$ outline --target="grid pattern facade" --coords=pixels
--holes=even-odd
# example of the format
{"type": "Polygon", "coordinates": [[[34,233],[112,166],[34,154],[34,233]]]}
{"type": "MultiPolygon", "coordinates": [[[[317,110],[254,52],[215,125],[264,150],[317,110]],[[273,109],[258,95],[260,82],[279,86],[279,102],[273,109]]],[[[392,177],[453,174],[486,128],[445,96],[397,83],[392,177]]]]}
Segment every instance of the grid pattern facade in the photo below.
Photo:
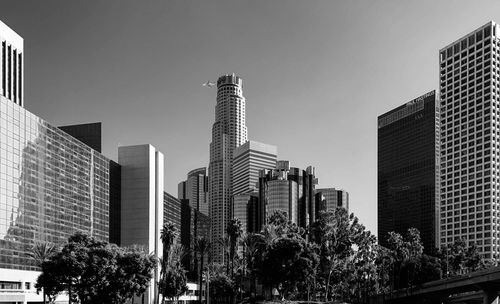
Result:
{"type": "Polygon", "coordinates": [[[163,221],[164,223],[171,222],[173,223],[179,233],[181,230],[181,201],[167,192],[164,192],[164,208],[163,206],[164,217],[163,221]]]}
{"type": "Polygon", "coordinates": [[[343,190],[338,190],[334,188],[323,188],[321,189],[316,189],[316,193],[320,193],[323,197],[324,201],[324,210],[333,212],[337,207],[342,207],[348,211],[349,211],[349,195],[347,191],[343,190]]]}
{"type": "Polygon", "coordinates": [[[23,103],[24,96],[23,92],[24,86],[24,55],[23,50],[24,44],[22,38],[6,25],[0,21],[0,95],[23,107],[24,101],[23,103]]]}
{"type": "Polygon", "coordinates": [[[178,199],[188,199],[191,207],[208,216],[208,177],[206,173],[206,167],[195,169],[190,171],[187,176],[187,180],[179,183],[178,188],[178,199]]]}
{"type": "Polygon", "coordinates": [[[276,211],[285,211],[288,216],[290,221],[297,224],[298,222],[297,210],[298,208],[299,199],[298,194],[299,194],[297,182],[289,180],[281,180],[277,179],[275,180],[271,180],[266,183],[265,194],[265,200],[266,220],[276,211]]]}
{"type": "Polygon", "coordinates": [[[250,192],[248,193],[244,193],[238,194],[233,197],[233,217],[240,220],[243,233],[253,232],[252,227],[255,226],[251,223],[249,223],[249,217],[251,222],[252,215],[248,213],[250,212],[251,214],[253,205],[258,198],[258,192],[250,192]]]}
{"type": "Polygon", "coordinates": [[[378,140],[378,238],[383,246],[387,245],[386,241],[389,232],[394,231],[404,235],[408,228],[414,227],[420,231],[423,244],[426,252],[431,252],[437,245],[437,223],[439,203],[439,108],[437,104],[435,91],[431,91],[379,117],[378,140]],[[403,111],[407,115],[400,115],[403,111]],[[385,125],[383,121],[390,121],[385,125]],[[409,112],[404,110],[410,108],[409,112]]]}
{"type": "Polygon", "coordinates": [[[247,141],[247,129],[245,119],[245,99],[242,94],[242,82],[241,78],[233,74],[220,77],[217,82],[217,102],[215,110],[215,122],[212,128],[212,141],[210,145],[209,184],[209,214],[211,221],[211,240],[213,245],[212,252],[214,261],[220,263],[224,262],[223,245],[218,241],[225,236],[227,225],[231,217],[232,173],[232,162],[234,149],[247,141]]]}
{"type": "Polygon", "coordinates": [[[445,245],[457,239],[463,239],[478,246],[484,258],[499,258],[500,246],[499,233],[500,215],[500,175],[499,171],[500,153],[500,120],[499,116],[500,102],[500,53],[499,26],[492,21],[440,50],[439,60],[440,65],[441,131],[441,181],[440,244],[445,245]]]}
{"type": "Polygon", "coordinates": [[[5,98],[0,95],[0,268],[7,268],[23,270],[37,270],[32,260],[27,256],[27,252],[35,242],[49,242],[59,244],[64,243],[68,237],[76,232],[84,232],[102,240],[109,241],[109,160],[89,147],[5,98]]]}
{"type": "Polygon", "coordinates": [[[233,167],[233,174],[232,187],[233,195],[235,195],[249,191],[253,191],[257,190],[260,169],[271,169],[276,166],[277,156],[277,148],[274,146],[256,142],[254,141],[249,141],[234,150],[233,167]]]}
{"type": "Polygon", "coordinates": [[[298,217],[298,225],[304,228],[311,225],[315,222],[316,216],[316,206],[315,187],[318,183],[318,180],[315,176],[315,168],[311,166],[308,166],[305,171],[299,168],[291,167],[288,173],[288,179],[297,182],[298,186],[298,209],[297,213],[298,217]]]}

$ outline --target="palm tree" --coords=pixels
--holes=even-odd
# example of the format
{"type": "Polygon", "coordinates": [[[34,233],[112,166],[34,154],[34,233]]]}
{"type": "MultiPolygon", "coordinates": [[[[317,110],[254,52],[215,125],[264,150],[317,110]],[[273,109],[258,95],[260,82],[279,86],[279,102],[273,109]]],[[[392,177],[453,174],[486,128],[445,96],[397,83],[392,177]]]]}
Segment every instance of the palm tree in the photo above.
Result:
{"type": "Polygon", "coordinates": [[[172,222],[168,222],[166,223],[165,223],[161,231],[160,238],[162,242],[163,246],[163,255],[164,265],[161,266],[166,266],[165,262],[168,261],[168,255],[170,251],[170,249],[175,239],[178,235],[178,233],[177,229],[173,223],[172,222]]]}
{"type": "Polygon", "coordinates": [[[219,243],[223,250],[223,265],[227,266],[226,267],[226,274],[229,275],[229,271],[230,269],[229,264],[230,266],[228,259],[229,261],[229,254],[230,240],[228,235],[224,235],[224,236],[218,239],[218,243],[219,243]]]}
{"type": "MultiPolygon", "coordinates": [[[[165,280],[165,276],[167,269],[168,263],[170,260],[170,254],[172,246],[178,234],[177,230],[175,226],[172,222],[168,222],[164,224],[164,225],[160,233],[160,238],[162,242],[163,246],[163,255],[160,260],[161,266],[160,278],[160,282],[163,282],[165,280]]],[[[165,300],[165,296],[163,294],[162,304],[165,300]]]]}
{"type": "MultiPolygon", "coordinates": [[[[27,254],[34,262],[36,266],[41,267],[43,263],[49,260],[51,256],[55,254],[58,250],[58,247],[51,243],[43,242],[45,243],[37,243],[31,247],[27,254]]],[[[45,304],[46,302],[46,298],[45,289],[43,289],[43,303],[45,304]]]]}
{"type": "Polygon", "coordinates": [[[229,240],[229,259],[228,264],[231,263],[231,270],[230,274],[232,279],[234,275],[234,259],[236,251],[236,246],[238,242],[238,240],[241,236],[242,232],[242,227],[241,229],[242,224],[238,218],[235,218],[230,221],[227,228],[227,232],[229,240]]]}
{"type": "Polygon", "coordinates": [[[244,256],[246,263],[245,272],[245,276],[248,269],[250,272],[250,280],[251,278],[250,284],[251,284],[250,288],[254,295],[256,293],[256,287],[255,264],[260,251],[265,243],[260,234],[249,233],[244,235],[241,241],[244,249],[244,256]]]}
{"type": "Polygon", "coordinates": [[[202,294],[202,280],[204,264],[204,257],[208,254],[210,250],[211,244],[208,238],[202,237],[197,237],[195,241],[194,248],[197,255],[199,255],[200,263],[199,273],[198,277],[199,281],[199,296],[200,302],[201,304],[202,294]]]}

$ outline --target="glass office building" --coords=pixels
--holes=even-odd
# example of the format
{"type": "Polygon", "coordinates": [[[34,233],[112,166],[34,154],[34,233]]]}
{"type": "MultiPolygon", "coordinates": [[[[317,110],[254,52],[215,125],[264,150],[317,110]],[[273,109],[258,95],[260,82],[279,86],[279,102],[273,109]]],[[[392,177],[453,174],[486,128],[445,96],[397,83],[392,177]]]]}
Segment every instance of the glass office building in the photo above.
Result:
{"type": "Polygon", "coordinates": [[[437,246],[438,237],[439,189],[439,107],[434,90],[396,108],[378,117],[378,238],[381,245],[387,246],[386,240],[389,232],[394,231],[404,235],[408,228],[415,227],[420,231],[423,244],[426,251],[431,252],[433,248],[437,246]]]}
{"type": "Polygon", "coordinates": [[[109,160],[86,145],[4,97],[0,95],[0,268],[6,268],[22,270],[37,270],[31,259],[27,257],[27,252],[35,242],[49,242],[59,244],[64,243],[68,237],[76,232],[84,232],[102,240],[109,240],[109,160]]]}
{"type": "Polygon", "coordinates": [[[317,203],[316,206],[317,216],[321,210],[333,212],[337,207],[342,207],[349,212],[349,193],[344,190],[332,188],[324,188],[320,189],[316,189],[317,200],[318,198],[320,202],[317,203]]]}

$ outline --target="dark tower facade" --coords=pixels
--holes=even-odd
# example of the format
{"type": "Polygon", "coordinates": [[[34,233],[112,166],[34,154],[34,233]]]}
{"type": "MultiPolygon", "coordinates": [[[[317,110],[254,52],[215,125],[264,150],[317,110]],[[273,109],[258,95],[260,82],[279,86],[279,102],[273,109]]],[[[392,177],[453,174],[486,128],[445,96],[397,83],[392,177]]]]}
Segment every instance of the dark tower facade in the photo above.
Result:
{"type": "Polygon", "coordinates": [[[438,236],[439,190],[439,109],[434,90],[378,117],[378,238],[380,243],[385,246],[388,233],[392,231],[404,234],[408,228],[415,227],[420,231],[425,250],[428,252],[436,246],[438,236]]]}

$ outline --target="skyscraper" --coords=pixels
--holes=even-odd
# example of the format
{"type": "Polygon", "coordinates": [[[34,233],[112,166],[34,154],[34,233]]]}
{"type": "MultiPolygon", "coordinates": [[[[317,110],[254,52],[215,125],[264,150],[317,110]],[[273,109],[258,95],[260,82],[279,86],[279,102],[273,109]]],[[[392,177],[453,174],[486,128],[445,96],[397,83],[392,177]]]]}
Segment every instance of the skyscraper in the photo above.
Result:
{"type": "Polygon", "coordinates": [[[277,147],[272,145],[261,143],[254,141],[248,141],[235,149],[233,156],[233,167],[232,194],[235,195],[248,192],[249,190],[253,191],[257,190],[260,169],[272,169],[276,167],[277,153],[277,147]]]}
{"type": "Polygon", "coordinates": [[[500,122],[499,114],[500,100],[500,66],[500,26],[492,21],[484,25],[441,49],[439,53],[439,69],[441,110],[441,184],[440,234],[439,243],[445,245],[462,238],[470,243],[476,243],[484,258],[500,258],[500,226],[500,174],[499,170],[500,154],[500,138],[499,134],[500,122]]]}
{"type": "Polygon", "coordinates": [[[19,105],[24,107],[24,51],[24,39],[21,37],[6,25],[0,21],[0,40],[1,44],[0,59],[0,94],[6,98],[19,105]]]}
{"type": "Polygon", "coordinates": [[[247,192],[238,194],[233,196],[233,218],[240,220],[243,233],[252,232],[259,232],[255,230],[257,226],[256,222],[256,218],[258,207],[259,195],[257,191],[249,191],[247,192]]]}
{"type": "Polygon", "coordinates": [[[209,184],[209,213],[211,221],[211,238],[213,246],[213,257],[215,262],[224,262],[224,257],[222,246],[218,240],[224,237],[226,233],[226,228],[231,216],[232,174],[232,167],[233,153],[234,149],[247,141],[247,129],[245,121],[245,99],[242,93],[242,79],[234,74],[219,77],[217,84],[217,102],[215,110],[215,121],[212,128],[212,141],[210,145],[209,184]]]}
{"type": "Polygon", "coordinates": [[[379,116],[378,121],[378,238],[381,244],[387,246],[386,240],[389,232],[394,231],[404,235],[408,228],[415,227],[420,231],[422,240],[425,250],[429,253],[436,245],[437,229],[437,218],[439,207],[439,158],[439,111],[434,90],[384,114],[379,116]]]}
{"type": "Polygon", "coordinates": [[[183,181],[178,184],[178,199],[182,200],[185,199],[189,200],[190,207],[208,216],[208,177],[206,171],[206,167],[202,167],[190,171],[187,175],[187,180],[183,181]]]}
{"type": "Polygon", "coordinates": [[[298,225],[302,227],[306,227],[312,225],[315,221],[317,212],[316,211],[315,186],[318,184],[318,180],[315,175],[315,168],[311,166],[308,166],[305,171],[299,168],[291,167],[288,175],[288,179],[298,182],[299,193],[298,218],[298,225]]]}
{"type": "Polygon", "coordinates": [[[2,300],[9,302],[42,301],[41,296],[37,296],[34,284],[39,273],[39,268],[29,256],[30,248],[38,242],[47,242],[57,244],[65,243],[68,237],[77,232],[86,233],[100,240],[108,241],[110,234],[110,212],[114,207],[110,206],[111,178],[110,160],[78,140],[4,97],[0,95],[0,258],[0,281],[6,286],[10,286],[11,291],[2,295],[2,300]]]}
{"type": "Polygon", "coordinates": [[[181,228],[181,200],[172,195],[167,192],[164,192],[163,203],[164,201],[163,208],[163,223],[171,222],[176,228],[178,233],[180,234],[181,228]]]}
{"type": "Polygon", "coordinates": [[[197,260],[194,252],[193,244],[198,237],[203,237],[208,238],[210,234],[210,220],[208,216],[208,178],[206,168],[202,167],[190,171],[187,175],[187,180],[183,181],[178,184],[178,197],[181,202],[181,243],[188,252],[187,256],[183,259],[183,263],[188,273],[189,279],[197,279],[197,274],[196,270],[197,260]]]}

